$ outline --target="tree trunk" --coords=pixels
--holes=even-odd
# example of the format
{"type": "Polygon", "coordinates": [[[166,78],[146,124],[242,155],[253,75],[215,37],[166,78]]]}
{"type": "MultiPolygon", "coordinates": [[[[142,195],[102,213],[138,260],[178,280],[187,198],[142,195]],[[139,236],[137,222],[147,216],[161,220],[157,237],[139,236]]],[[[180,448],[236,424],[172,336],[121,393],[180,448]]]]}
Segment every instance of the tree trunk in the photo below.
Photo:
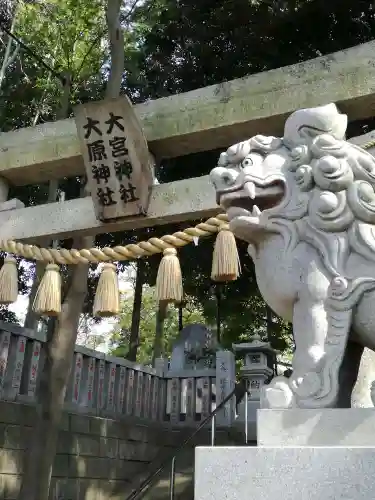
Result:
{"type": "Polygon", "coordinates": [[[153,356],[152,363],[154,366],[156,358],[162,357],[164,353],[163,344],[163,337],[164,323],[166,316],[167,306],[159,304],[156,317],[156,324],[154,344],[153,351],[153,356]]]}
{"type": "Polygon", "coordinates": [[[131,327],[129,343],[129,350],[127,355],[127,359],[135,362],[137,357],[137,353],[139,345],[139,337],[140,333],[139,331],[141,315],[142,303],[142,293],[144,280],[145,268],[145,263],[143,259],[139,259],[137,265],[137,269],[135,285],[133,305],[131,327]]]}
{"type": "MultiPolygon", "coordinates": [[[[37,260],[35,268],[35,274],[32,286],[30,291],[28,308],[24,324],[24,327],[36,330],[40,318],[33,312],[33,304],[39,285],[44,273],[46,265],[44,262],[38,261],[37,260]]],[[[63,119],[68,116],[70,100],[70,93],[71,89],[70,82],[70,76],[66,74],[66,81],[63,87],[60,103],[60,107],[56,115],[56,119],[63,119]]],[[[58,179],[54,179],[49,182],[48,198],[47,203],[53,203],[56,201],[59,184],[58,179]]],[[[47,247],[51,244],[51,240],[47,239],[40,240],[40,246],[47,247]]]]}
{"type": "Polygon", "coordinates": [[[110,76],[107,84],[106,93],[106,98],[115,98],[119,96],[120,92],[124,69],[124,36],[120,22],[120,9],[122,4],[122,0],[108,0],[106,14],[109,38],[110,43],[111,63],[110,76]]]}
{"type": "MultiPolygon", "coordinates": [[[[87,290],[87,283],[89,266],[85,264],[73,265],[70,285],[62,306],[62,311],[46,344],[47,357],[42,371],[39,394],[38,417],[33,431],[30,445],[25,458],[24,472],[19,500],[48,500],[53,461],[56,453],[59,426],[63,409],[65,394],[71,368],[80,315],[82,311],[87,290]]],[[[118,96],[120,92],[124,62],[124,39],[119,19],[121,0],[108,0],[107,9],[107,19],[111,50],[111,70],[106,94],[109,98],[118,96]]],[[[74,244],[76,248],[89,248],[94,246],[94,237],[84,237],[74,244]]]]}
{"type": "MultiPolygon", "coordinates": [[[[46,350],[46,357],[42,372],[38,394],[37,417],[30,444],[27,453],[24,472],[19,500],[48,500],[50,482],[53,462],[56,451],[58,432],[64,403],[66,388],[69,378],[79,321],[79,317],[83,307],[87,290],[88,264],[80,264],[75,266],[72,273],[71,284],[62,305],[62,311],[58,319],[53,320],[45,346],[46,350]]],[[[93,237],[84,237],[81,242],[81,246],[90,248],[93,244],[93,237]]]]}
{"type": "MultiPolygon", "coordinates": [[[[29,297],[29,302],[24,324],[24,328],[25,327],[36,331],[39,320],[39,316],[34,313],[33,309],[33,305],[34,301],[39,285],[44,273],[46,265],[43,261],[37,261],[35,267],[35,274],[29,297]]],[[[50,180],[49,185],[48,199],[47,203],[52,203],[56,201],[57,194],[58,188],[58,180],[50,180]]],[[[40,246],[44,247],[48,247],[51,243],[49,239],[40,241],[40,246]]]]}

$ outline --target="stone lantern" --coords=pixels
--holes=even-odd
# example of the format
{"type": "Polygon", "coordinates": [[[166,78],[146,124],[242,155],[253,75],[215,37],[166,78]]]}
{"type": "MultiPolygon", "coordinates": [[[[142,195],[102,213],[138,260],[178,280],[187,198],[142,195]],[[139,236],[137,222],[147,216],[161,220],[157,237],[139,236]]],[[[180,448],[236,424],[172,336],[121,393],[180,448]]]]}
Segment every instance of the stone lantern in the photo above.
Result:
{"type": "MultiPolygon", "coordinates": [[[[258,335],[255,335],[250,342],[246,342],[232,345],[233,351],[241,357],[244,357],[244,365],[240,370],[240,377],[246,381],[250,393],[247,399],[248,441],[256,441],[256,413],[260,406],[260,393],[262,386],[272,378],[276,373],[276,352],[268,342],[264,342],[258,335]]],[[[246,412],[245,410],[246,398],[243,399],[237,407],[238,416],[236,420],[236,427],[245,428],[245,418],[246,412]]]]}

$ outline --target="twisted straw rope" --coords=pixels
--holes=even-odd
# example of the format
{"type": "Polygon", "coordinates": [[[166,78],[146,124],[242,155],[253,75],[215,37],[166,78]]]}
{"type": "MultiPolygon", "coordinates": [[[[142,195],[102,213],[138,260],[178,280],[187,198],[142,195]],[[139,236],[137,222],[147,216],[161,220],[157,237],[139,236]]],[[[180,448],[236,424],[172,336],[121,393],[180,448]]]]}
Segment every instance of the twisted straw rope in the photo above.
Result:
{"type": "MultiPolygon", "coordinates": [[[[84,249],[64,249],[42,248],[32,245],[23,244],[13,240],[0,240],[0,250],[28,259],[64,265],[71,265],[90,262],[95,263],[132,260],[143,257],[163,252],[167,248],[175,247],[180,248],[194,241],[194,237],[206,237],[218,232],[222,228],[229,229],[227,214],[220,214],[215,217],[209,218],[206,222],[198,224],[194,227],[187,228],[183,231],[178,231],[171,235],[165,235],[160,238],[151,238],[147,241],[143,241],[136,244],[129,244],[124,246],[84,249]]],[[[359,146],[364,149],[369,149],[375,145],[375,139],[359,146]]]]}
{"type": "Polygon", "coordinates": [[[372,140],[360,146],[363,149],[369,149],[373,147],[374,145],[375,147],[375,139],[372,140]]]}
{"type": "Polygon", "coordinates": [[[28,245],[12,240],[4,240],[0,241],[0,249],[6,252],[29,259],[50,263],[65,264],[69,265],[90,262],[94,263],[131,260],[163,252],[165,249],[173,247],[178,248],[193,242],[194,237],[206,237],[218,232],[220,229],[229,228],[227,223],[228,219],[226,214],[220,214],[194,226],[187,228],[183,231],[178,231],[171,235],[165,235],[160,238],[151,238],[147,241],[143,241],[136,244],[130,244],[123,246],[83,249],[64,249],[42,248],[32,245],[28,245]]]}

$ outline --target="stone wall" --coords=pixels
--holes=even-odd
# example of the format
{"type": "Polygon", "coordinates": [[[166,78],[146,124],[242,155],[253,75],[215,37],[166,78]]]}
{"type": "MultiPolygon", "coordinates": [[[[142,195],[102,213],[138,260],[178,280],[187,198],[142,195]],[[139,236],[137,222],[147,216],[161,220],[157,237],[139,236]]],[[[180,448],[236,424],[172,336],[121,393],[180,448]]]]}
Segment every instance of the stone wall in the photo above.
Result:
{"type": "MultiPolygon", "coordinates": [[[[145,479],[148,474],[148,464],[157,457],[170,453],[178,441],[176,432],[158,422],[155,426],[147,422],[147,426],[137,423],[128,418],[121,421],[89,416],[65,413],[62,421],[57,453],[53,469],[51,500],[125,500],[127,495],[131,492],[130,481],[145,479]]],[[[34,406],[17,403],[0,401],[0,500],[8,500],[17,498],[23,466],[24,455],[31,435],[36,410],[34,406]]]]}

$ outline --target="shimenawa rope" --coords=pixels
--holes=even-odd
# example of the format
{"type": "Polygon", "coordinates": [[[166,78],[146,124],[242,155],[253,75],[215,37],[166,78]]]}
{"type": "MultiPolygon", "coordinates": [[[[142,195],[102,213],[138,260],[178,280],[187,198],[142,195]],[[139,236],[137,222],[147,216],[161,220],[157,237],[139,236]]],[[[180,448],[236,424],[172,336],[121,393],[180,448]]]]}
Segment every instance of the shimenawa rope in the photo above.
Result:
{"type": "MultiPolygon", "coordinates": [[[[40,248],[36,246],[24,244],[13,240],[0,240],[0,250],[19,256],[30,259],[52,263],[73,265],[80,263],[86,263],[90,262],[95,263],[132,260],[143,257],[163,252],[166,248],[180,248],[194,241],[194,237],[206,237],[218,232],[220,228],[230,228],[227,224],[228,220],[226,214],[220,214],[215,217],[210,218],[205,222],[170,235],[165,235],[160,238],[151,238],[147,241],[122,246],[85,249],[69,249],[40,248]]],[[[363,149],[368,149],[375,146],[375,139],[360,146],[363,149]]]]}
{"type": "MultiPolygon", "coordinates": [[[[182,276],[176,249],[193,242],[196,237],[206,237],[219,232],[215,243],[211,275],[213,281],[233,281],[239,276],[240,264],[234,235],[229,229],[227,214],[220,214],[204,222],[169,235],[123,246],[83,249],[69,249],[41,248],[12,240],[0,240],[0,250],[29,259],[47,262],[46,271],[36,295],[33,308],[39,315],[58,316],[61,311],[61,279],[58,265],[71,265],[83,263],[105,263],[98,284],[94,305],[94,316],[109,316],[118,314],[120,309],[118,279],[115,266],[110,262],[131,260],[162,253],[163,257],[160,264],[156,284],[156,294],[159,301],[166,302],[179,302],[183,299],[182,276]]],[[[0,303],[7,304],[16,301],[18,294],[18,278],[15,258],[8,255],[0,271],[0,303]]],[[[364,150],[375,146],[375,139],[361,146],[364,150]]]]}
{"type": "Polygon", "coordinates": [[[178,248],[182,247],[194,241],[194,237],[206,237],[218,232],[220,228],[227,229],[230,227],[226,223],[228,219],[226,214],[220,214],[215,217],[210,218],[204,222],[177,232],[171,235],[165,235],[160,238],[153,237],[147,241],[143,241],[136,244],[130,244],[123,246],[83,249],[69,249],[40,248],[36,246],[24,244],[13,240],[0,240],[0,250],[19,256],[30,259],[63,265],[66,264],[71,265],[90,262],[95,263],[133,260],[138,258],[160,253],[171,247],[178,248]]]}

